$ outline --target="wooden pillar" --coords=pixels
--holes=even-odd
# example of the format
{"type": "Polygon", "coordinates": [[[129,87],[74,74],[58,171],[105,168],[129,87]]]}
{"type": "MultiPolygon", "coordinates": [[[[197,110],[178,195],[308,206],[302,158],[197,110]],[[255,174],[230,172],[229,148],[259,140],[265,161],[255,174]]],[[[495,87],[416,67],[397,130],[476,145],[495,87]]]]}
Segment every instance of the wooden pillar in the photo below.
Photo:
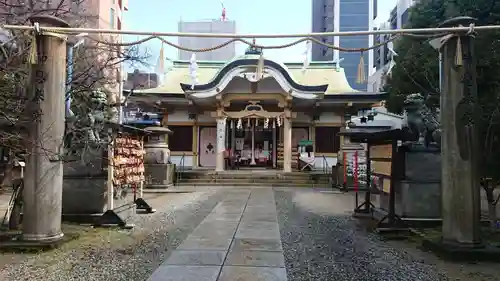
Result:
{"type": "Polygon", "coordinates": [[[216,129],[217,133],[216,139],[217,137],[216,148],[216,168],[215,170],[219,172],[224,171],[224,158],[225,144],[225,140],[226,118],[224,117],[217,117],[217,127],[216,129]]]}
{"type": "MultiPolygon", "coordinates": [[[[61,227],[63,177],[63,164],[61,158],[63,151],[63,141],[65,126],[66,43],[66,36],[51,34],[42,34],[36,36],[38,48],[37,61],[32,67],[33,91],[31,92],[35,109],[38,113],[30,125],[28,140],[29,145],[23,194],[23,210],[22,239],[30,241],[47,242],[60,240],[64,236],[61,227]]],[[[68,23],[55,17],[45,16],[36,16],[29,19],[33,23],[37,23],[41,26],[54,27],[69,27],[68,23]]]]}
{"type": "Polygon", "coordinates": [[[272,149],[272,156],[273,168],[276,168],[277,164],[277,152],[278,154],[277,145],[277,138],[276,121],[274,120],[272,120],[272,149]]]}
{"type": "MultiPolygon", "coordinates": [[[[473,34],[467,34],[463,32],[457,36],[451,37],[441,46],[443,75],[442,80],[441,106],[442,142],[442,215],[443,221],[442,225],[443,243],[463,247],[475,247],[481,245],[480,228],[480,192],[478,167],[477,110],[477,92],[475,55],[473,49],[473,34]]],[[[443,27],[468,26],[475,21],[471,18],[463,17],[449,20],[442,24],[443,27]]]]}
{"type": "Polygon", "coordinates": [[[292,128],[291,119],[288,115],[283,118],[283,134],[284,164],[283,171],[286,172],[290,172],[292,171],[291,167],[292,159],[292,128]]]}
{"type": "Polygon", "coordinates": [[[235,140],[236,135],[236,131],[237,121],[236,119],[232,119],[231,122],[231,147],[232,157],[235,157],[236,149],[236,138],[235,140]]]}
{"type": "Polygon", "coordinates": [[[198,167],[199,165],[199,155],[198,157],[199,151],[199,144],[198,146],[199,140],[198,141],[199,135],[199,127],[195,121],[192,128],[193,132],[192,150],[193,154],[193,168],[198,167]]]}
{"type": "Polygon", "coordinates": [[[252,120],[251,125],[251,158],[250,165],[256,165],[255,158],[255,128],[256,120],[258,119],[250,119],[252,120]]]}

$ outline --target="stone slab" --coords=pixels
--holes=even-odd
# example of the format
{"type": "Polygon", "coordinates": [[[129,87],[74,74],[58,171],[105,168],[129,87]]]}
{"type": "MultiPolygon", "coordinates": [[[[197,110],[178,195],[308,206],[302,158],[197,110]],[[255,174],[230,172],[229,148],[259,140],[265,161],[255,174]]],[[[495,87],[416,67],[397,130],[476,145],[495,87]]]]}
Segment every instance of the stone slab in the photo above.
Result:
{"type": "Polygon", "coordinates": [[[241,218],[242,214],[240,213],[211,213],[206,217],[204,221],[230,221],[239,222],[241,218]]]}
{"type": "Polygon", "coordinates": [[[244,213],[241,219],[241,223],[260,222],[269,222],[278,223],[277,217],[276,214],[268,214],[244,213]]]}
{"type": "MultiPolygon", "coordinates": [[[[216,221],[204,221],[204,222],[196,227],[193,231],[195,233],[221,233],[219,234],[230,233],[232,236],[236,230],[238,226],[238,222],[216,221]]],[[[198,235],[192,235],[195,236],[200,236],[198,235]]]]}
{"type": "Polygon", "coordinates": [[[278,225],[274,223],[254,222],[255,223],[244,225],[240,225],[236,231],[235,238],[250,238],[271,239],[280,239],[280,234],[278,225]]]}
{"type": "Polygon", "coordinates": [[[282,252],[282,245],[280,239],[261,239],[239,238],[235,238],[231,245],[231,251],[235,250],[244,251],[275,251],[282,252]]]}
{"type": "Polygon", "coordinates": [[[220,271],[220,266],[188,266],[168,265],[164,265],[159,267],[147,281],[216,281],[220,271]]]}
{"type": "Polygon", "coordinates": [[[245,202],[242,202],[240,206],[235,207],[231,206],[226,206],[222,205],[220,206],[216,206],[212,211],[212,213],[234,213],[239,214],[243,213],[245,204],[245,202]]]}
{"type": "Polygon", "coordinates": [[[228,250],[232,240],[232,238],[224,237],[195,237],[190,235],[182,244],[177,247],[178,250],[207,250],[224,251],[228,250]]]}
{"type": "Polygon", "coordinates": [[[245,222],[241,222],[238,227],[238,229],[245,229],[249,228],[259,230],[264,230],[262,231],[269,230],[279,230],[279,224],[274,222],[254,221],[247,222],[249,221],[245,222]]]}
{"type": "Polygon", "coordinates": [[[170,256],[164,263],[166,265],[204,265],[221,266],[223,263],[226,256],[226,251],[207,251],[185,250],[174,250],[170,256]]]}
{"type": "Polygon", "coordinates": [[[221,237],[232,238],[236,232],[236,228],[220,228],[207,226],[203,226],[205,227],[198,228],[193,231],[190,235],[191,237],[195,237],[199,238],[203,237],[207,238],[214,237],[214,238],[221,237]]]}
{"type": "Polygon", "coordinates": [[[229,253],[226,259],[225,265],[240,266],[254,266],[277,267],[283,267],[285,266],[283,254],[282,252],[258,251],[244,251],[232,249],[229,253]]]}
{"type": "Polygon", "coordinates": [[[287,277],[285,268],[259,267],[248,267],[228,266],[224,266],[222,269],[221,274],[218,281],[278,281],[287,281],[287,277]]]}
{"type": "Polygon", "coordinates": [[[277,214],[278,213],[274,210],[272,210],[267,207],[262,207],[260,208],[246,209],[244,213],[244,215],[272,215],[276,216],[277,214]]]}

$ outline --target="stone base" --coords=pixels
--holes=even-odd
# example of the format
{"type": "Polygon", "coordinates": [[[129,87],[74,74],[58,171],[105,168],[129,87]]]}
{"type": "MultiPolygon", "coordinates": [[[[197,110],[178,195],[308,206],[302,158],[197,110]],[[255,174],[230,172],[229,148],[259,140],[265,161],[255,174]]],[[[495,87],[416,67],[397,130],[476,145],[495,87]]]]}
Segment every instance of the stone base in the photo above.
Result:
{"type": "Polygon", "coordinates": [[[144,187],[143,192],[148,190],[149,189],[166,189],[171,188],[175,185],[171,184],[146,184],[144,187]]]}
{"type": "Polygon", "coordinates": [[[66,243],[76,239],[80,237],[80,235],[76,233],[65,233],[63,237],[55,241],[26,241],[21,239],[21,233],[10,233],[5,233],[0,235],[0,252],[32,252],[47,251],[52,250],[61,246],[66,243]]]}
{"type": "Polygon", "coordinates": [[[141,211],[141,213],[154,213],[157,211],[151,207],[143,198],[137,198],[135,201],[136,206],[136,210],[141,211]]]}
{"type": "Polygon", "coordinates": [[[384,226],[376,228],[375,232],[380,235],[383,239],[390,240],[405,240],[412,235],[412,234],[409,228],[401,227],[382,227],[384,226]]]}
{"type": "Polygon", "coordinates": [[[62,217],[63,222],[75,223],[80,224],[92,224],[90,225],[96,224],[102,215],[102,213],[90,214],[64,214],[63,212],[62,217]]]}
{"type": "Polygon", "coordinates": [[[126,229],[132,229],[135,225],[131,224],[128,224],[125,219],[120,216],[115,210],[109,210],[102,214],[102,215],[94,225],[94,227],[118,227],[126,229]]]}
{"type": "MultiPolygon", "coordinates": [[[[442,219],[440,218],[428,218],[412,217],[408,217],[402,216],[401,219],[404,223],[406,227],[407,226],[413,228],[432,228],[437,227],[442,225],[442,219]]],[[[387,211],[381,208],[376,207],[372,209],[374,219],[379,220],[381,220],[386,214],[387,216],[387,211]]],[[[486,226],[489,224],[489,221],[483,219],[480,223],[486,226]]]]}
{"type": "Polygon", "coordinates": [[[500,262],[500,247],[496,247],[489,245],[481,245],[476,247],[466,246],[462,246],[458,244],[443,243],[441,239],[438,240],[434,239],[424,239],[422,242],[422,248],[429,251],[433,252],[437,255],[443,258],[454,261],[483,261],[500,262]]]}
{"type": "Polygon", "coordinates": [[[167,188],[173,184],[176,175],[175,170],[175,164],[157,164],[145,163],[145,176],[146,180],[145,184],[145,188],[167,188]]]}

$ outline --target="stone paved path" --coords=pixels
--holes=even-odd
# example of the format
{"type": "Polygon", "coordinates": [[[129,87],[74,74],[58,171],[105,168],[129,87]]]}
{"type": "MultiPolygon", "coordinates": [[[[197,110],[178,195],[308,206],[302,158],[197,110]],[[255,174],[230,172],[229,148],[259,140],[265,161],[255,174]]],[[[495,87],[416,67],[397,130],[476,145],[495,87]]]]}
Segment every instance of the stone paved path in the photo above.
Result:
{"type": "Polygon", "coordinates": [[[238,193],[231,193],[226,196],[191,234],[174,250],[170,256],[152,275],[147,281],[227,281],[244,280],[267,281],[286,281],[287,277],[284,260],[273,190],[269,188],[262,188],[242,191],[238,193]]]}

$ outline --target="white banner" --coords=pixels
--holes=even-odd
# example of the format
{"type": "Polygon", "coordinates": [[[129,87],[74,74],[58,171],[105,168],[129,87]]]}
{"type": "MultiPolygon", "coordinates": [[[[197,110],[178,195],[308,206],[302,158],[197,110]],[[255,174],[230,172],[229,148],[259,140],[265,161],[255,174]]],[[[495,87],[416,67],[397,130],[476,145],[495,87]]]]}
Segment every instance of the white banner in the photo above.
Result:
{"type": "Polygon", "coordinates": [[[225,136],[226,126],[225,128],[226,123],[226,119],[217,119],[217,152],[220,153],[224,152],[225,150],[225,136]]]}

